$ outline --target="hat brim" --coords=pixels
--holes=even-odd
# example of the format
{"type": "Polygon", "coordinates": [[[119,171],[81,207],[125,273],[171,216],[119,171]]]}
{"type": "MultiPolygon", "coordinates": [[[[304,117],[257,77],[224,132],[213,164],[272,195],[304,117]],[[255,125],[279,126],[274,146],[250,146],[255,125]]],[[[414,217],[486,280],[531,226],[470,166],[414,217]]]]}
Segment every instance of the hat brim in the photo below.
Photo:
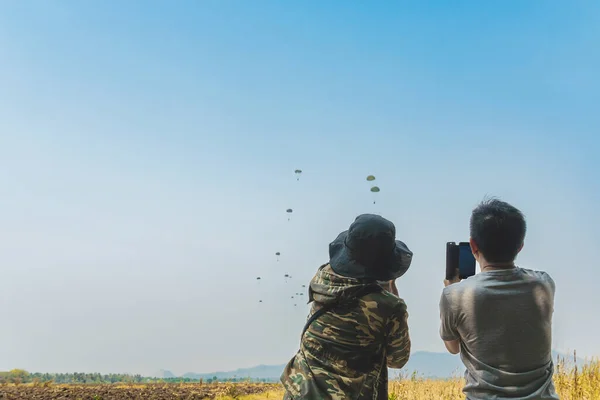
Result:
{"type": "Polygon", "coordinates": [[[329,249],[331,267],[336,273],[341,275],[359,279],[386,281],[397,279],[407,272],[411,264],[413,254],[402,241],[396,240],[394,250],[390,257],[374,267],[368,267],[360,263],[353,258],[349,249],[346,245],[346,239],[348,236],[348,231],[344,231],[330,244],[329,249]]]}

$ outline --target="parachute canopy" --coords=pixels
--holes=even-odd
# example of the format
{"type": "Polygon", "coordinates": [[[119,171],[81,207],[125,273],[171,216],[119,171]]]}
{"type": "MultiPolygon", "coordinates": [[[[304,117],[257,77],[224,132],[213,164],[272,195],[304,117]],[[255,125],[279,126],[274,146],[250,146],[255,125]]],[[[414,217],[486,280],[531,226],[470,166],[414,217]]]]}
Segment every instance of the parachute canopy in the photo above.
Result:
{"type": "Polygon", "coordinates": [[[261,277],[258,277],[255,279],[260,280],[261,280],[261,277]]]}
{"type": "Polygon", "coordinates": [[[280,252],[276,252],[275,254],[276,256],[280,256],[280,252]]]}
{"type": "Polygon", "coordinates": [[[369,190],[372,192],[376,193],[380,192],[380,188],[378,186],[374,186],[369,190]]]}
{"type": "Polygon", "coordinates": [[[302,174],[302,170],[300,169],[296,169],[295,172],[295,174],[300,175],[298,174],[302,174]]]}
{"type": "Polygon", "coordinates": [[[291,219],[291,215],[293,211],[291,208],[289,209],[286,210],[286,211],[288,214],[288,223],[291,219]]]}
{"type": "Polygon", "coordinates": [[[370,175],[368,176],[367,176],[366,180],[369,181],[374,181],[376,179],[374,175],[370,175]]]}

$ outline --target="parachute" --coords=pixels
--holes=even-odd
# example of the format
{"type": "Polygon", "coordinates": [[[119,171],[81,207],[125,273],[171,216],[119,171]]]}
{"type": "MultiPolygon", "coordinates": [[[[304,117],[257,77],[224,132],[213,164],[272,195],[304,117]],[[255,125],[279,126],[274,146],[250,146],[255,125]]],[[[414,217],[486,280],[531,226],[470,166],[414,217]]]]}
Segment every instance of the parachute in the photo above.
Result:
{"type": "Polygon", "coordinates": [[[279,261],[279,257],[281,253],[280,252],[276,252],[275,254],[277,258],[277,261],[279,261]]]}
{"type": "Polygon", "coordinates": [[[297,177],[297,181],[299,181],[300,177],[301,173],[302,175],[302,170],[298,169],[297,170],[296,168],[295,173],[297,177]]]}
{"type": "Polygon", "coordinates": [[[264,301],[260,300],[259,299],[259,303],[262,303],[264,301]]]}
{"type": "Polygon", "coordinates": [[[291,218],[291,213],[292,215],[293,211],[290,207],[290,209],[287,209],[286,212],[287,213],[289,214],[288,219],[289,222],[291,218]]]}
{"type": "MultiPolygon", "coordinates": [[[[373,204],[376,204],[376,197],[375,193],[381,192],[378,186],[376,186],[372,185],[370,189],[371,192],[374,193],[373,198],[373,204]]],[[[374,175],[369,175],[366,177],[366,181],[372,184],[373,184],[376,178],[374,175]]]]}
{"type": "MultiPolygon", "coordinates": [[[[370,191],[375,194],[380,192],[380,188],[378,186],[374,186],[372,187],[371,187],[370,191]]],[[[376,200],[374,199],[376,199],[374,196],[373,204],[376,204],[376,200]]]]}

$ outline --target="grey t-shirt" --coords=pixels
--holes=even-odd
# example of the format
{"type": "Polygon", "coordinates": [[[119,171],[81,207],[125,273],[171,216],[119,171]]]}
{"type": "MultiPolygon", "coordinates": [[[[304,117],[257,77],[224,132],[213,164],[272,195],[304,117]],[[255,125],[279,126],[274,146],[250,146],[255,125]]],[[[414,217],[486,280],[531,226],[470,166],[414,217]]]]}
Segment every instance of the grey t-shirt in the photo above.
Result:
{"type": "Polygon", "coordinates": [[[551,330],[555,288],[554,280],[546,273],[517,267],[509,269],[482,272],[458,283],[450,285],[443,290],[440,302],[441,325],[440,334],[444,341],[460,340],[461,358],[466,368],[465,376],[466,384],[463,390],[468,399],[528,399],[558,399],[552,380],[554,369],[551,352],[551,330]]]}

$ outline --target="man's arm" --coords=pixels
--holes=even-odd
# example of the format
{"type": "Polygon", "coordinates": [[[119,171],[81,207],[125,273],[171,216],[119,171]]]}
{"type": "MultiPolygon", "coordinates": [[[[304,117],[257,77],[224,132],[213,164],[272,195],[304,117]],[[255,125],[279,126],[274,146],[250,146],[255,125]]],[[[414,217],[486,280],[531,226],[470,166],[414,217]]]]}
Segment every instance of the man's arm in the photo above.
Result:
{"type": "Polygon", "coordinates": [[[388,330],[386,354],[387,354],[387,366],[391,368],[401,369],[407,363],[410,355],[411,345],[407,320],[408,316],[406,305],[401,299],[388,322],[388,330]]]}
{"type": "Polygon", "coordinates": [[[460,338],[457,327],[456,318],[448,299],[446,290],[444,290],[441,296],[439,307],[440,309],[440,317],[441,321],[440,330],[440,335],[444,343],[447,350],[452,354],[456,354],[460,353],[460,338]]]}

